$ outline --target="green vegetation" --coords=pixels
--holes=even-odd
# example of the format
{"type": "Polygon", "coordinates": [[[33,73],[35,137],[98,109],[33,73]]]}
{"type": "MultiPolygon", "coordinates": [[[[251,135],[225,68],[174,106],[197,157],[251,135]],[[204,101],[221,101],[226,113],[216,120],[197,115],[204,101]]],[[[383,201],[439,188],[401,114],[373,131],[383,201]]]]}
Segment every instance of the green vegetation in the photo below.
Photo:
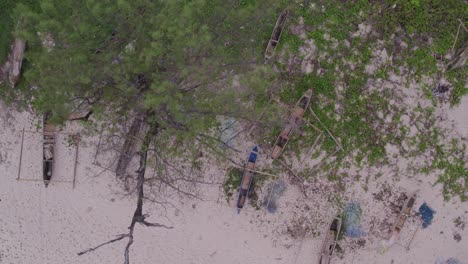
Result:
{"type": "MultiPolygon", "coordinates": [[[[429,151],[437,153],[434,164],[421,170],[425,172],[440,170],[446,196],[460,195],[463,199],[468,186],[460,184],[466,172],[461,154],[451,155],[456,147],[439,145],[437,131],[424,128],[413,138],[408,138],[409,128],[402,125],[401,117],[410,110],[389,102],[402,97],[393,90],[370,86],[377,79],[389,80],[390,74],[401,75],[399,66],[410,71],[407,82],[418,82],[426,76],[446,77],[454,86],[449,102],[455,106],[467,92],[464,68],[441,73],[437,66],[454,44],[460,19],[465,17],[467,6],[463,1],[418,0],[344,1],[335,0],[298,3],[283,0],[273,1],[244,0],[240,1],[132,1],[90,0],[85,3],[69,1],[43,0],[33,3],[26,1],[1,3],[0,59],[7,51],[15,19],[22,22],[15,34],[27,40],[28,46],[23,79],[15,91],[4,95],[5,99],[24,98],[24,104],[31,104],[39,113],[52,112],[54,121],[60,123],[79,105],[88,105],[101,119],[111,109],[110,121],[116,123],[136,112],[148,114],[147,122],[159,128],[155,141],[175,144],[157,144],[167,154],[195,153],[199,146],[195,142],[212,146],[218,144],[209,134],[219,123],[218,117],[255,120],[266,107],[265,113],[259,125],[261,133],[256,140],[274,143],[287,113],[269,99],[274,97],[292,106],[307,89],[314,88],[311,107],[326,127],[340,139],[346,151],[335,153],[337,146],[330,137],[323,137],[319,150],[310,154],[317,158],[322,150],[336,158],[324,163],[321,168],[329,180],[340,182],[346,174],[338,173],[338,169],[350,166],[348,156],[357,167],[382,165],[388,162],[385,148],[388,144],[398,146],[405,142],[412,148],[404,154],[416,156],[429,151]],[[305,41],[286,28],[276,54],[284,57],[262,67],[264,49],[278,14],[287,6],[290,10],[290,23],[296,24],[303,17],[307,40],[312,38],[316,54],[310,60],[313,73],[306,75],[300,71],[302,56],[299,52],[305,41]],[[385,49],[387,58],[377,66],[375,49],[385,49]],[[240,76],[241,88],[231,86],[233,75],[240,76]],[[53,47],[43,47],[44,40],[55,43],[53,47]],[[375,71],[365,68],[375,63],[375,71]],[[287,61],[292,54],[297,61],[287,61]]],[[[303,137],[293,136],[285,153],[300,156],[304,148],[310,147],[318,134],[312,127],[303,125],[303,137]]],[[[224,188],[229,197],[240,184],[239,169],[230,169],[224,188]]],[[[459,48],[468,38],[462,30],[454,47],[459,48]]],[[[430,87],[424,87],[425,95],[437,104],[430,87]]],[[[416,118],[429,118],[432,113],[423,111],[416,118]]],[[[320,127],[308,111],[305,118],[320,127]]],[[[311,173],[300,173],[306,177],[311,173]]]]}
{"type": "Polygon", "coordinates": [[[17,22],[17,17],[15,17],[13,10],[18,3],[29,6],[31,8],[37,10],[39,6],[37,1],[31,0],[19,0],[15,1],[9,0],[2,0],[0,3],[0,64],[5,60],[10,48],[13,38],[13,33],[15,29],[17,22]]]}
{"type": "MultiPolygon", "coordinates": [[[[399,66],[406,65],[410,70],[410,78],[419,79],[422,75],[431,76],[440,73],[437,67],[436,55],[444,55],[454,43],[459,20],[466,12],[466,7],[463,3],[454,1],[445,2],[439,1],[381,1],[371,4],[367,1],[342,2],[336,1],[321,1],[294,8],[295,20],[300,16],[304,17],[305,27],[309,29],[307,37],[313,39],[318,52],[315,57],[320,68],[320,74],[304,75],[286,72],[286,66],[278,65],[283,70],[282,87],[279,94],[281,99],[291,105],[309,88],[314,87],[314,96],[311,107],[323,123],[338,137],[345,148],[345,152],[338,152],[335,160],[331,163],[326,162],[320,169],[326,173],[329,180],[337,181],[344,176],[337,173],[337,169],[350,164],[344,162],[346,157],[352,154],[354,158],[354,164],[360,167],[387,163],[385,146],[389,144],[399,146],[407,139],[408,128],[401,124],[401,114],[407,111],[389,103],[390,98],[398,100],[399,96],[390,90],[382,92],[369,90],[368,84],[369,78],[379,78],[388,79],[390,70],[400,75],[399,66]],[[387,49],[387,55],[393,54],[393,61],[388,61],[371,76],[366,72],[365,67],[373,57],[372,50],[378,45],[387,49]],[[359,36],[350,38],[351,33],[358,31],[361,23],[371,25],[373,33],[363,37],[359,36]],[[410,48],[402,51],[393,43],[395,36],[407,43],[410,48]],[[342,45],[343,41],[348,41],[350,46],[342,45]],[[429,36],[434,39],[433,44],[428,41],[429,36]],[[338,85],[342,87],[342,92],[337,90],[338,85]],[[403,30],[398,32],[400,26],[403,30]],[[414,37],[408,36],[415,33],[414,37]]],[[[462,165],[463,157],[447,158],[444,152],[439,157],[432,167],[424,172],[428,173],[436,168],[442,171],[439,182],[443,183],[446,197],[457,195],[465,199],[463,192],[468,190],[468,186],[463,186],[466,170],[462,165]]],[[[454,86],[450,101],[452,105],[458,103],[463,95],[467,94],[465,74],[462,68],[445,73],[454,86]]],[[[297,154],[311,144],[318,135],[312,128],[303,126],[304,133],[303,137],[296,136],[291,139],[286,152],[297,154]]],[[[418,155],[430,150],[435,152],[438,140],[433,138],[428,138],[423,134],[418,134],[417,149],[411,151],[411,155],[418,155]]],[[[319,152],[324,150],[331,155],[337,148],[332,139],[328,137],[321,145],[319,152]]],[[[290,52],[296,51],[301,45],[296,37],[284,36],[290,52]]],[[[460,34],[456,47],[466,42],[466,34],[460,34]]],[[[426,93],[432,99],[432,88],[425,88],[426,93]]],[[[305,115],[308,120],[317,123],[310,115],[305,115]]]]}
{"type": "Polygon", "coordinates": [[[12,38],[13,38],[12,33],[14,29],[14,22],[11,16],[11,13],[16,4],[16,1],[1,1],[0,4],[0,63],[3,63],[9,51],[9,48],[11,44],[12,38]]]}
{"type": "Polygon", "coordinates": [[[226,195],[227,200],[229,201],[229,200],[234,193],[238,192],[240,184],[242,180],[243,170],[236,167],[231,167],[227,169],[227,176],[225,181],[223,185],[223,188],[226,195]]]}

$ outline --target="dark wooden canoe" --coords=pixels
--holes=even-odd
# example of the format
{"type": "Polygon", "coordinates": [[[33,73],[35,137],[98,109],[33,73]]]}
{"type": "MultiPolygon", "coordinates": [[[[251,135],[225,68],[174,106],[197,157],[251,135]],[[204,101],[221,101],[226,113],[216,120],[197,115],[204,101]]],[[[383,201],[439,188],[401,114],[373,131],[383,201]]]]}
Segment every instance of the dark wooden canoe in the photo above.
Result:
{"type": "Polygon", "coordinates": [[[252,150],[246,162],[246,163],[242,179],[240,184],[238,202],[237,201],[237,206],[238,214],[243,207],[248,196],[249,191],[253,181],[254,176],[254,172],[251,170],[254,170],[257,159],[258,153],[258,148],[256,145],[252,150]]]}
{"type": "Polygon", "coordinates": [[[341,217],[337,216],[332,222],[328,231],[327,231],[320,255],[320,259],[319,263],[322,264],[329,264],[330,262],[335,249],[338,238],[341,231],[341,223],[342,225],[341,217]]]}
{"type": "Polygon", "coordinates": [[[406,200],[400,212],[396,221],[393,226],[392,230],[392,234],[395,235],[395,234],[399,234],[403,227],[406,221],[406,220],[410,215],[412,209],[415,203],[416,195],[416,193],[412,193],[406,200]]]}
{"type": "Polygon", "coordinates": [[[43,180],[46,188],[51,180],[53,174],[54,162],[55,138],[56,127],[52,124],[47,123],[50,116],[50,113],[45,113],[43,121],[43,180]]]}
{"type": "Polygon", "coordinates": [[[312,94],[312,90],[310,88],[301,98],[296,104],[292,112],[289,117],[288,122],[282,130],[273,147],[272,154],[272,159],[277,159],[281,154],[287,143],[294,132],[301,123],[304,115],[310,103],[311,98],[312,94]]]}
{"type": "Polygon", "coordinates": [[[266,49],[264,55],[265,59],[265,63],[269,61],[274,55],[280,39],[282,34],[282,32],[286,24],[287,18],[289,14],[289,9],[285,9],[279,16],[276,23],[266,49]]]}

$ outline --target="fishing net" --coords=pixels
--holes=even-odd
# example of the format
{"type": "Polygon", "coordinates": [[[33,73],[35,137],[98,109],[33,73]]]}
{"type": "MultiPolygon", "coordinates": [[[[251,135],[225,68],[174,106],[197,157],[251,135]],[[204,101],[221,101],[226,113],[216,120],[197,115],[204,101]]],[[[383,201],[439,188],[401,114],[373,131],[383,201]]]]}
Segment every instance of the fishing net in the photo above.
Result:
{"type": "Polygon", "coordinates": [[[424,203],[420,206],[419,211],[420,215],[423,221],[422,227],[425,228],[427,228],[432,222],[432,220],[434,216],[435,211],[431,208],[425,203],[424,203]]]}
{"type": "Polygon", "coordinates": [[[275,182],[271,183],[267,189],[267,195],[264,200],[263,205],[267,210],[269,213],[273,213],[277,212],[278,204],[278,200],[284,193],[286,189],[286,184],[282,181],[275,182]]]}
{"type": "Polygon", "coordinates": [[[366,234],[361,228],[361,220],[362,210],[359,203],[355,202],[350,202],[352,203],[347,204],[344,210],[345,219],[344,220],[344,232],[346,236],[356,238],[365,236],[366,234]]]}

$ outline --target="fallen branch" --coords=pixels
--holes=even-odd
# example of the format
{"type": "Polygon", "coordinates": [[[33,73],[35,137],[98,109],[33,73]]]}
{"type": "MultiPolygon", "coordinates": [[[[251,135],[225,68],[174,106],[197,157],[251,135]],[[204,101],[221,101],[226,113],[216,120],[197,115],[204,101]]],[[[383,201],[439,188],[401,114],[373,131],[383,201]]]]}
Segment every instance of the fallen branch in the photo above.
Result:
{"type": "Polygon", "coordinates": [[[152,223],[145,221],[148,215],[143,213],[144,188],[146,165],[147,165],[148,147],[150,141],[157,128],[153,127],[150,131],[146,133],[142,146],[142,150],[139,152],[140,156],[140,164],[138,170],[136,171],[137,175],[137,183],[136,187],[137,191],[137,206],[134,212],[130,226],[128,227],[129,231],[127,234],[121,234],[116,238],[108,241],[97,246],[78,253],[79,256],[93,251],[105,245],[111,244],[121,240],[128,237],[129,239],[125,248],[124,253],[124,264],[130,264],[130,257],[129,252],[134,240],[133,236],[134,230],[136,223],[149,227],[160,227],[168,229],[172,229],[174,227],[169,227],[165,225],[157,223],[152,223]]]}
{"type": "Polygon", "coordinates": [[[98,246],[82,251],[76,254],[79,256],[83,255],[96,250],[105,245],[109,244],[122,240],[124,238],[129,236],[129,234],[120,234],[122,235],[118,235],[117,238],[113,239],[98,245],[98,246]]]}
{"type": "Polygon", "coordinates": [[[300,184],[302,188],[302,191],[306,199],[307,198],[308,198],[305,188],[304,183],[304,179],[298,176],[293,172],[291,168],[284,163],[278,159],[274,160],[278,162],[279,162],[283,167],[287,169],[290,173],[292,175],[297,179],[300,184]]]}
{"type": "MultiPolygon", "coordinates": [[[[321,133],[323,132],[318,128],[303,118],[301,116],[300,119],[308,125],[315,129],[317,131],[321,133]]],[[[286,109],[291,113],[293,113],[293,112],[289,107],[278,100],[276,99],[272,99],[276,102],[282,107],[286,109]]],[[[310,110],[310,107],[309,108],[310,110]]]]}
{"type": "Polygon", "coordinates": [[[309,109],[313,115],[319,122],[327,132],[332,138],[341,150],[344,151],[343,147],[341,145],[331,133],[320,120],[318,117],[311,108],[309,105],[309,109]]]}

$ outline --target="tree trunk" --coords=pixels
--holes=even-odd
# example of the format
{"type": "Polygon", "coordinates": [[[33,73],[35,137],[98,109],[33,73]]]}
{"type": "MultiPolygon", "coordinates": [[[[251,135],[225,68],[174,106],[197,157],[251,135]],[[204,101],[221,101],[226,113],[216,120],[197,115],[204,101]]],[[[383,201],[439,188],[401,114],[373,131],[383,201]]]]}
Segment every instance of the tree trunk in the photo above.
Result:
{"type": "Polygon", "coordinates": [[[448,63],[447,70],[449,70],[459,68],[465,66],[467,58],[468,58],[468,42],[465,42],[465,43],[462,48],[459,49],[454,56],[452,60],[448,63]]]}
{"type": "Polygon", "coordinates": [[[13,88],[18,83],[20,78],[23,58],[26,45],[25,41],[16,38],[13,44],[12,44],[10,53],[5,64],[0,67],[0,83],[5,82],[3,81],[8,81],[13,88]]]}
{"type": "Polygon", "coordinates": [[[147,117],[147,113],[142,111],[138,111],[137,115],[133,121],[129,131],[128,132],[125,137],[125,141],[123,146],[117,163],[116,170],[116,176],[120,178],[125,176],[127,172],[127,168],[134,155],[135,155],[141,144],[141,135],[145,135],[147,130],[147,124],[146,126],[147,117]]]}

